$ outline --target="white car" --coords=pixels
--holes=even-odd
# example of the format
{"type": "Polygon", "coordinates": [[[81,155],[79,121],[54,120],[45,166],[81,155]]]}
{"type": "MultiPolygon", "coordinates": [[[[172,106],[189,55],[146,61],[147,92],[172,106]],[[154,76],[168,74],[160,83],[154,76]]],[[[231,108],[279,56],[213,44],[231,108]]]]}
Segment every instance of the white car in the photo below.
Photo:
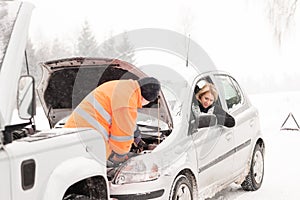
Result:
{"type": "Polygon", "coordinates": [[[142,65],[139,69],[128,63],[115,59],[85,58],[71,58],[44,62],[42,66],[45,72],[43,81],[39,88],[42,103],[49,118],[51,126],[58,128],[63,125],[65,119],[78,104],[92,89],[106,81],[118,79],[137,79],[144,76],[153,76],[161,81],[162,89],[159,100],[139,110],[137,123],[145,143],[139,149],[132,147],[132,157],[121,165],[115,168],[108,166],[108,178],[110,182],[110,198],[115,199],[196,199],[204,199],[210,197],[230,184],[234,182],[241,185],[244,190],[253,191],[259,189],[263,181],[264,169],[264,156],[265,146],[260,127],[258,112],[256,108],[252,106],[247,96],[234,78],[225,72],[213,71],[202,71],[201,67],[190,65],[186,67],[184,62],[177,62],[168,67],[161,65],[142,65]],[[217,123],[216,116],[212,114],[200,115],[194,101],[194,92],[196,87],[200,87],[206,82],[210,82],[216,85],[219,93],[217,104],[235,118],[235,126],[231,128],[226,127],[217,123]]]}
{"type": "Polygon", "coordinates": [[[34,119],[35,111],[35,101],[36,97],[35,93],[34,78],[29,75],[21,75],[22,67],[28,71],[28,66],[23,66],[28,62],[24,62],[25,49],[27,38],[27,32],[33,7],[30,3],[15,1],[0,1],[0,92],[1,96],[0,101],[0,175],[1,179],[0,194],[0,200],[19,200],[23,199],[32,200],[76,200],[99,199],[108,199],[109,197],[104,140],[96,131],[89,129],[68,129],[36,130],[36,124],[34,119]],[[17,117],[13,116],[15,110],[18,111],[19,116],[22,123],[16,122],[17,117]],[[97,151],[97,157],[92,152],[97,151]]]}

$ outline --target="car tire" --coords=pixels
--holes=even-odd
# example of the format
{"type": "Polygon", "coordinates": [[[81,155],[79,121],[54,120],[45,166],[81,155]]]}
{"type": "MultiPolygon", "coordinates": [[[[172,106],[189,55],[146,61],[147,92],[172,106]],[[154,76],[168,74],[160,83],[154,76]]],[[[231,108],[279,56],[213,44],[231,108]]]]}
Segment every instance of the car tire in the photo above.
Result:
{"type": "Polygon", "coordinates": [[[170,197],[171,200],[193,200],[193,188],[191,183],[188,178],[184,175],[179,175],[175,180],[172,187],[170,197]]]}
{"type": "Polygon", "coordinates": [[[244,181],[241,185],[244,190],[247,191],[254,191],[260,188],[263,180],[264,172],[264,145],[256,144],[252,157],[251,163],[250,170],[244,181]]]}
{"type": "Polygon", "coordinates": [[[91,198],[84,196],[80,196],[82,197],[78,197],[73,200],[93,200],[91,198]]]}
{"type": "Polygon", "coordinates": [[[93,199],[83,195],[79,195],[73,194],[71,195],[70,195],[67,197],[62,200],[93,200],[93,199]]]}

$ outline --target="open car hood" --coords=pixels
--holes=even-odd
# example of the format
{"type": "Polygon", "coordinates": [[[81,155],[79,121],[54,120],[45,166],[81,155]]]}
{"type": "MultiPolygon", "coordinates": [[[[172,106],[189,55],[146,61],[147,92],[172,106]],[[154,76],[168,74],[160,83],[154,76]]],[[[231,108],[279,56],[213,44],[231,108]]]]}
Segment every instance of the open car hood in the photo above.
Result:
{"type": "Polygon", "coordinates": [[[32,4],[26,2],[12,1],[0,1],[0,92],[1,96],[0,101],[0,130],[3,130],[5,125],[10,125],[12,117],[16,104],[16,99],[20,74],[23,65],[25,48],[26,48],[27,37],[27,33],[29,28],[31,16],[33,8],[34,8],[32,4]]]}
{"type": "MultiPolygon", "coordinates": [[[[130,63],[116,59],[94,58],[89,58],[78,57],[74,58],[71,58],[48,61],[40,64],[43,71],[43,77],[37,89],[38,95],[46,115],[49,121],[50,126],[54,127],[56,123],[71,114],[72,110],[77,106],[86,95],[90,93],[93,89],[107,81],[123,79],[131,79],[136,80],[142,77],[147,77],[147,75],[130,63]]],[[[160,92],[160,102],[155,101],[147,105],[138,111],[140,112],[149,114],[155,117],[159,116],[161,120],[168,124],[170,130],[173,127],[170,113],[168,109],[167,104],[162,92],[160,92]]]]}

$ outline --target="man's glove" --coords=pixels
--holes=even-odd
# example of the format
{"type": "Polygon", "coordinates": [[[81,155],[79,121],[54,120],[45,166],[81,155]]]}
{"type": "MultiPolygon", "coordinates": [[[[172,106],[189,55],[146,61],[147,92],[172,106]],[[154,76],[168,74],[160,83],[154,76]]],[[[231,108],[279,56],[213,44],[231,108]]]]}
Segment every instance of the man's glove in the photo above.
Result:
{"type": "Polygon", "coordinates": [[[123,155],[119,155],[113,152],[112,153],[109,158],[108,160],[113,163],[113,166],[116,166],[120,164],[121,163],[125,162],[129,158],[127,154],[123,155]]]}
{"type": "Polygon", "coordinates": [[[135,148],[137,148],[136,154],[137,153],[139,153],[143,151],[146,146],[147,148],[147,144],[142,140],[141,133],[138,127],[137,128],[134,133],[134,143],[133,143],[135,148]]]}
{"type": "Polygon", "coordinates": [[[141,138],[141,137],[137,138],[134,138],[134,146],[138,148],[139,147],[144,145],[142,144],[146,144],[145,143],[141,138]]]}
{"type": "Polygon", "coordinates": [[[138,147],[138,145],[142,139],[141,138],[141,133],[138,127],[137,127],[135,131],[134,132],[134,143],[135,147],[138,147]]]}
{"type": "Polygon", "coordinates": [[[147,143],[141,139],[139,143],[137,144],[137,148],[142,149],[140,148],[145,149],[143,148],[147,147],[147,143]]]}

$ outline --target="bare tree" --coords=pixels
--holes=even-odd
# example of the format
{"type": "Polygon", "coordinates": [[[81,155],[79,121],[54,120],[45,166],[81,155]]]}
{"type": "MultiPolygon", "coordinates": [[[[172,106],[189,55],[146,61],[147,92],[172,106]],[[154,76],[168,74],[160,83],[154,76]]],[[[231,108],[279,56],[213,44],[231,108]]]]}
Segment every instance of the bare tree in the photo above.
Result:
{"type": "Polygon", "coordinates": [[[299,0],[267,0],[267,13],[271,26],[273,30],[274,36],[279,45],[280,46],[284,37],[284,36],[289,29],[294,17],[298,1],[299,0]]]}

